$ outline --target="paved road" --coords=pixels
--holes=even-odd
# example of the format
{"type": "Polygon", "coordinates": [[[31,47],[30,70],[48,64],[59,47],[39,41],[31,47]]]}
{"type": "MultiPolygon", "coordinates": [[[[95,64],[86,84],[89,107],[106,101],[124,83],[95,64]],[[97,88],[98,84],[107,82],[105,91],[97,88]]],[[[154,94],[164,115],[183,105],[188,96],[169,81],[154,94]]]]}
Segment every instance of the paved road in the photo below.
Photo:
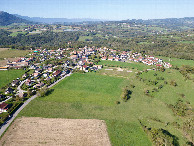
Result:
{"type": "Polygon", "coordinates": [[[29,79],[24,79],[26,80],[23,80],[17,88],[18,91],[19,89],[19,93],[22,92],[20,93],[27,92],[27,91],[21,89],[21,86],[29,79]]]}
{"type": "MultiPolygon", "coordinates": [[[[28,103],[37,97],[37,95],[35,95],[33,96],[26,101],[10,118],[8,118],[8,120],[1,126],[0,131],[0,137],[8,127],[19,113],[28,103]]],[[[65,78],[71,75],[73,73],[70,73],[60,79],[51,85],[47,87],[50,88],[52,87],[65,78]]]]}

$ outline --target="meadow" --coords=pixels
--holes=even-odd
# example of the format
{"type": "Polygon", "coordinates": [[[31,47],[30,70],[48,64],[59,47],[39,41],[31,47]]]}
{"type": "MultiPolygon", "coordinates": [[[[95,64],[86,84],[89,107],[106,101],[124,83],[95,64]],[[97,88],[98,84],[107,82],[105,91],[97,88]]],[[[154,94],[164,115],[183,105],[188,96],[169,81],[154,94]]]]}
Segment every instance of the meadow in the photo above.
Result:
{"type": "Polygon", "coordinates": [[[189,60],[174,58],[165,57],[161,56],[156,56],[159,58],[164,60],[162,61],[168,62],[173,65],[176,66],[181,67],[179,66],[186,65],[194,66],[194,60],[189,60]]]}
{"type": "Polygon", "coordinates": [[[15,32],[12,32],[10,35],[10,36],[15,37],[19,34],[27,35],[26,34],[28,33],[26,32],[19,31],[15,32]]]}
{"type": "Polygon", "coordinates": [[[0,88],[1,88],[9,83],[13,80],[17,78],[22,76],[25,72],[24,70],[9,70],[5,71],[0,71],[0,88]]]}
{"type": "Polygon", "coordinates": [[[130,63],[126,62],[114,61],[102,60],[97,64],[110,67],[117,67],[126,68],[133,69],[142,70],[151,68],[152,67],[142,64],[144,63],[138,63],[132,62],[130,63]]]}
{"type": "Polygon", "coordinates": [[[30,52],[29,50],[22,50],[8,49],[10,50],[5,50],[1,51],[0,55],[0,59],[8,58],[23,57],[24,56],[30,52]]]}
{"type": "Polygon", "coordinates": [[[80,36],[78,40],[79,41],[85,41],[93,39],[93,37],[91,36],[80,36]]]}
{"type": "MultiPolygon", "coordinates": [[[[175,104],[181,96],[178,94],[184,93],[185,95],[184,101],[189,101],[193,109],[194,102],[192,98],[194,94],[194,84],[191,80],[185,81],[181,74],[177,70],[167,69],[165,72],[155,71],[144,72],[139,76],[144,79],[150,79],[157,78],[152,74],[157,73],[157,76],[163,76],[164,80],[168,82],[173,79],[177,81],[178,86],[177,87],[167,84],[158,92],[154,92],[152,97],[146,95],[145,90],[154,88],[154,86],[140,80],[136,76],[135,70],[139,69],[143,69],[143,67],[139,68],[139,64],[125,63],[119,63],[128,70],[132,70],[132,72],[121,71],[117,72],[116,67],[106,67],[100,71],[82,74],[76,73],[65,79],[53,87],[54,91],[49,95],[45,97],[39,97],[32,101],[19,115],[20,116],[34,117],[55,118],[82,119],[98,119],[105,120],[107,125],[110,139],[112,145],[152,145],[151,139],[144,131],[139,121],[151,128],[162,128],[166,130],[177,137],[180,145],[185,145],[187,140],[183,135],[182,130],[175,127],[172,123],[178,122],[180,125],[186,120],[175,115],[172,110],[168,108],[168,104],[175,104]],[[125,103],[121,98],[122,89],[127,86],[128,86],[132,92],[130,99],[125,103]],[[114,70],[105,70],[108,68],[114,70]],[[133,65],[135,69],[131,69],[133,65]],[[119,105],[117,101],[120,101],[119,105]]],[[[106,61],[104,63],[108,63],[109,65],[114,66],[116,62],[106,61]]],[[[164,81],[159,81],[160,85],[164,81]]]]}

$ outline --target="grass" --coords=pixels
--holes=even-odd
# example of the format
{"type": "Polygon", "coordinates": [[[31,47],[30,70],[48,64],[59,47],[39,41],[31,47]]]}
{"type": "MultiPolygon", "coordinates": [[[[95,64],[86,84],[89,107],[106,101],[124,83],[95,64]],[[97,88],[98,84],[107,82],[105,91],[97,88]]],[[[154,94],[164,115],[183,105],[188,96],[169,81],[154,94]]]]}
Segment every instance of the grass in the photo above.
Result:
{"type": "Polygon", "coordinates": [[[0,55],[0,59],[9,58],[21,57],[27,55],[25,54],[29,53],[29,50],[16,50],[12,49],[14,50],[10,49],[8,50],[1,51],[0,55]]]}
{"type": "Polygon", "coordinates": [[[172,58],[160,56],[156,56],[159,58],[164,60],[162,61],[168,62],[175,66],[178,66],[179,67],[183,65],[187,65],[194,66],[194,61],[192,60],[188,60],[182,59],[172,58]]]}
{"type": "Polygon", "coordinates": [[[94,38],[90,36],[80,36],[78,40],[79,41],[86,41],[88,38],[88,40],[92,40],[94,38]]]}
{"type": "Polygon", "coordinates": [[[190,44],[194,44],[194,41],[183,41],[181,42],[178,43],[190,44]]]}
{"type": "Polygon", "coordinates": [[[28,33],[26,32],[13,32],[9,35],[13,37],[14,37],[18,35],[19,34],[27,35],[26,34],[28,33]]]}
{"type": "Polygon", "coordinates": [[[9,83],[13,80],[19,77],[24,74],[25,71],[23,70],[9,70],[5,71],[0,71],[0,88],[1,88],[9,83]]]}
{"type": "MultiPolygon", "coordinates": [[[[172,110],[167,107],[167,104],[174,104],[180,96],[179,93],[184,93],[186,97],[182,100],[190,102],[192,107],[194,103],[193,97],[194,93],[194,83],[191,81],[185,81],[181,74],[176,70],[168,69],[164,72],[157,72],[158,76],[163,76],[168,82],[174,78],[179,86],[175,87],[168,84],[163,87],[159,92],[153,93],[154,97],[149,97],[144,94],[145,89],[152,89],[154,85],[149,85],[135,78],[135,74],[136,68],[141,67],[142,70],[144,68],[135,64],[135,68],[131,70],[134,72],[128,73],[124,72],[113,73],[117,72],[115,67],[111,67],[114,71],[106,71],[105,68],[99,71],[85,74],[75,74],[65,79],[53,87],[53,93],[45,97],[35,98],[18,116],[22,116],[52,118],[87,119],[98,119],[105,120],[108,128],[109,135],[112,145],[153,145],[139,123],[139,119],[145,124],[151,127],[158,128],[162,128],[169,131],[172,134],[178,137],[180,145],[185,145],[186,141],[181,130],[173,126],[172,122],[179,122],[180,124],[186,119],[182,118],[179,118],[173,114],[172,110]],[[127,84],[132,92],[131,98],[126,102],[122,101],[120,96],[122,90],[127,84]],[[135,88],[130,87],[129,84],[135,85],[135,88]],[[120,101],[121,103],[117,105],[115,101],[120,101]],[[167,126],[166,123],[170,123],[167,126]],[[118,77],[122,75],[122,77],[118,77]]],[[[103,65],[108,63],[110,65],[120,65],[129,69],[133,67],[132,63],[125,63],[112,61],[102,61],[103,65]]],[[[148,71],[146,74],[145,72],[140,76],[145,79],[156,79],[154,75],[155,71],[148,71]]],[[[159,81],[160,85],[164,81],[159,81]]]]}
{"type": "Polygon", "coordinates": [[[120,67],[125,68],[133,69],[134,68],[140,70],[142,70],[150,68],[149,66],[145,65],[142,63],[134,63],[136,62],[129,63],[117,61],[113,61],[103,60],[98,63],[99,65],[108,66],[120,67]]]}

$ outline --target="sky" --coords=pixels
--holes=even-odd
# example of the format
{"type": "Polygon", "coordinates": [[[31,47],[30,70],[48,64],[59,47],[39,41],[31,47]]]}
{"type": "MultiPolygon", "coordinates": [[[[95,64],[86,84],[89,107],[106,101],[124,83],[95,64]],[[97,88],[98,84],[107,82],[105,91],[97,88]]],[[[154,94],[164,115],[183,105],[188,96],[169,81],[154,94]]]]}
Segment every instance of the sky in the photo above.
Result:
{"type": "Polygon", "coordinates": [[[24,16],[34,17],[55,18],[88,18],[110,20],[115,20],[138,19],[147,19],[170,18],[177,18],[190,17],[194,17],[194,0],[0,0],[0,11],[4,11],[13,14],[18,14],[24,16]]]}

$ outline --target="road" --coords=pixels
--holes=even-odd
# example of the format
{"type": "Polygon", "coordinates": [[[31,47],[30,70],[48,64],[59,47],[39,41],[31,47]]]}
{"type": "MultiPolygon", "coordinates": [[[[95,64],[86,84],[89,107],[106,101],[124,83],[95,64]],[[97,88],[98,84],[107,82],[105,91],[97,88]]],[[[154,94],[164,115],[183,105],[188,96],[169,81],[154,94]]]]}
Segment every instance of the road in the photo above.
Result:
{"type": "Polygon", "coordinates": [[[29,79],[24,79],[26,80],[23,80],[17,88],[18,91],[19,89],[19,93],[22,92],[22,93],[27,91],[21,89],[21,86],[29,79]]]}
{"type": "MultiPolygon", "coordinates": [[[[13,121],[22,109],[30,102],[38,96],[36,95],[33,96],[26,101],[24,103],[11,117],[10,116],[6,122],[5,120],[5,123],[1,126],[0,131],[0,137],[9,126],[13,121]]],[[[49,86],[47,87],[50,88],[52,87],[65,78],[71,75],[73,73],[70,73],[60,79],[56,81],[56,82],[49,86]]],[[[20,85],[22,85],[21,83],[20,85]]]]}

